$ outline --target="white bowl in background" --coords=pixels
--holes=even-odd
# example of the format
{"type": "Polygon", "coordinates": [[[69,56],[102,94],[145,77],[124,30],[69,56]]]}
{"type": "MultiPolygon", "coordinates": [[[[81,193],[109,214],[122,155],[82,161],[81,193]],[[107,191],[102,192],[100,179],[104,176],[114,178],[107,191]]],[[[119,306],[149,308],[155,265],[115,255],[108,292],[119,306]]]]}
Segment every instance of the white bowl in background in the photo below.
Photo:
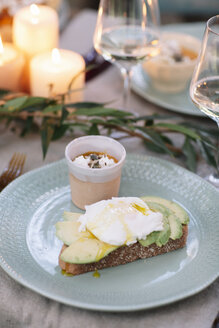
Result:
{"type": "Polygon", "coordinates": [[[189,61],[169,62],[165,62],[162,56],[159,55],[151,59],[146,61],[142,63],[143,70],[147,73],[151,80],[152,85],[158,90],[162,92],[171,93],[176,93],[181,91],[185,89],[192,76],[196,63],[197,58],[200,50],[201,45],[201,41],[197,38],[194,37],[187,34],[179,33],[172,33],[166,32],[162,34],[161,41],[161,49],[163,44],[167,41],[173,40],[177,41],[180,46],[184,48],[193,52],[197,53],[197,57],[194,59],[189,61]]]}

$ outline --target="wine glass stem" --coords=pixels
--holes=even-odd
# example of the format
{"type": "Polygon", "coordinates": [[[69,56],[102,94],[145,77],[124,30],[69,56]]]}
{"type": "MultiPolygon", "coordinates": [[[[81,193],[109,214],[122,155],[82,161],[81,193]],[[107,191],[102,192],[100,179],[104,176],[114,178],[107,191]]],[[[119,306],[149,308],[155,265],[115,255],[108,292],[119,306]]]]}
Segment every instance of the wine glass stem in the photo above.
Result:
{"type": "MultiPolygon", "coordinates": [[[[215,154],[216,168],[215,172],[208,177],[208,180],[217,188],[219,188],[219,136],[218,139],[217,148],[215,154]]],[[[216,120],[218,127],[219,129],[219,119],[216,120]]]]}
{"type": "Polygon", "coordinates": [[[131,109],[130,108],[130,99],[131,81],[131,73],[132,73],[131,69],[122,68],[122,73],[124,81],[123,99],[123,108],[127,110],[131,109]]]}

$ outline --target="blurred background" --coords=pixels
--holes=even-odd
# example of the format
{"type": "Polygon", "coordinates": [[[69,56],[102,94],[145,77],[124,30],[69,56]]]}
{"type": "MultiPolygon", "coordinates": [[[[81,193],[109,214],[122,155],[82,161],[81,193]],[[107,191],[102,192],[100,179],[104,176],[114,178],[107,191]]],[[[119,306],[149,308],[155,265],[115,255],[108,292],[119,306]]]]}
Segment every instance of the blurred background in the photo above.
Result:
{"type": "MultiPolygon", "coordinates": [[[[60,28],[63,29],[70,19],[77,15],[81,11],[85,9],[92,9],[97,10],[99,4],[99,0],[0,0],[0,32],[4,41],[10,41],[11,33],[11,25],[13,20],[13,16],[20,7],[28,5],[32,3],[43,4],[49,5],[56,9],[59,13],[60,19],[60,28]]],[[[219,5],[219,0],[158,0],[161,13],[161,23],[164,24],[182,22],[205,21],[210,17],[218,13],[219,5]]]]}
{"type": "MultiPolygon", "coordinates": [[[[163,24],[172,22],[183,21],[196,21],[205,20],[219,12],[219,0],[158,0],[160,8],[161,14],[161,19],[163,24]]],[[[99,0],[68,0],[69,4],[73,11],[80,10],[84,8],[90,8],[97,9],[99,4],[99,0]]]]}

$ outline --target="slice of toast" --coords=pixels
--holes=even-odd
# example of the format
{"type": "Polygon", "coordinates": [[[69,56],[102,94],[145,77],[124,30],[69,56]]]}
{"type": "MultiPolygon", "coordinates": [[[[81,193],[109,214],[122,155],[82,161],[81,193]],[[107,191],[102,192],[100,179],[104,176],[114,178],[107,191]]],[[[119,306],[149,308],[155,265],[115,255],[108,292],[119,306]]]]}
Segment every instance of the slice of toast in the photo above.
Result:
{"type": "Polygon", "coordinates": [[[124,246],[120,247],[109,254],[105,257],[100,260],[101,261],[85,264],[73,264],[67,263],[60,259],[61,254],[67,246],[63,244],[59,257],[59,264],[62,270],[63,270],[67,273],[70,273],[74,275],[78,275],[84,273],[101,269],[120,265],[132,262],[139,259],[143,259],[148,258],[166,253],[184,247],[186,244],[188,232],[188,226],[183,224],[183,233],[181,238],[174,240],[170,239],[164,246],[160,247],[159,248],[156,244],[152,244],[146,247],[142,246],[139,242],[128,246],[124,246]]]}

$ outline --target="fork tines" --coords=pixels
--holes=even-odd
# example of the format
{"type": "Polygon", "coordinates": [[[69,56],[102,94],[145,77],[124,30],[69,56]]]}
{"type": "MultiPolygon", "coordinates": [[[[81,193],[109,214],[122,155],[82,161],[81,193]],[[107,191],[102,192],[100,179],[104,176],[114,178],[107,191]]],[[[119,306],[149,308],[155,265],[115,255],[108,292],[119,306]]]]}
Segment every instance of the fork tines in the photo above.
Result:
{"type": "Polygon", "coordinates": [[[8,185],[9,183],[22,174],[24,165],[26,159],[26,155],[21,153],[14,153],[8,165],[4,170],[0,177],[0,191],[8,185]]]}

